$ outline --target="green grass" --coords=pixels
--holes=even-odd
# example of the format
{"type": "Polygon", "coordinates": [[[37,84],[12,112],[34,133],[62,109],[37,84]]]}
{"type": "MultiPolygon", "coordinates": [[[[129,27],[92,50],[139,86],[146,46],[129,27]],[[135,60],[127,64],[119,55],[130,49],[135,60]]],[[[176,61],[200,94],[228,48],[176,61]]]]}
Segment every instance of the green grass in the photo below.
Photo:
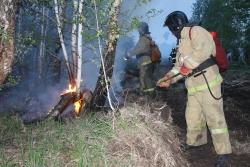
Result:
{"type": "Polygon", "coordinates": [[[41,123],[29,125],[24,125],[18,116],[4,115],[0,115],[0,122],[1,129],[0,134],[0,167],[20,166],[35,167],[72,166],[107,166],[106,162],[106,154],[105,150],[107,146],[107,142],[113,137],[112,123],[109,119],[103,120],[93,117],[90,119],[82,118],[78,118],[71,122],[63,123],[52,121],[45,121],[41,123]]]}
{"type": "Polygon", "coordinates": [[[111,167],[145,166],[149,163],[156,165],[159,162],[163,164],[174,163],[173,159],[168,157],[170,149],[170,146],[164,144],[160,134],[161,130],[166,130],[170,133],[169,128],[164,124],[159,123],[154,114],[151,115],[149,107],[139,108],[133,104],[131,104],[121,109],[119,113],[115,114],[115,119],[111,119],[113,115],[109,114],[106,115],[100,112],[93,115],[87,114],[83,117],[78,117],[65,123],[62,123],[51,120],[46,120],[40,123],[28,125],[24,125],[22,121],[18,115],[5,114],[0,116],[0,124],[1,128],[0,135],[0,167],[14,167],[12,166],[32,167],[111,167]]]}

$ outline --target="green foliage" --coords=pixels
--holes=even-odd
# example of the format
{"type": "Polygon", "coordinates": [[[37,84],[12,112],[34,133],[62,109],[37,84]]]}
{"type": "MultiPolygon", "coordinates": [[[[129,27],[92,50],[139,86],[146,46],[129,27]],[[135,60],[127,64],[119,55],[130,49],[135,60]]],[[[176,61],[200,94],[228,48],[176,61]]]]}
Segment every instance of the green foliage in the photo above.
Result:
{"type": "Polygon", "coordinates": [[[8,75],[8,77],[7,78],[3,84],[0,84],[0,91],[5,87],[9,87],[13,86],[18,85],[19,81],[20,83],[21,77],[19,76],[8,75]]]}
{"type": "Polygon", "coordinates": [[[3,26],[0,30],[0,37],[3,38],[3,42],[7,45],[11,44],[10,43],[13,39],[13,34],[14,28],[9,28],[8,27],[7,32],[4,33],[3,26]]]}
{"type": "MultiPolygon", "coordinates": [[[[37,55],[39,52],[41,41],[44,41],[45,45],[44,52],[44,60],[42,66],[44,70],[42,77],[46,78],[44,84],[50,83],[49,79],[50,79],[53,72],[52,67],[56,49],[60,49],[56,39],[58,35],[56,26],[57,24],[54,11],[55,6],[54,1],[46,0],[24,0],[19,3],[19,8],[17,18],[17,25],[15,28],[15,62],[12,66],[18,69],[14,71],[12,76],[19,75],[26,79],[32,81],[37,79],[35,78],[31,78],[25,70],[33,70],[28,73],[37,74],[39,61],[39,56],[37,55]],[[41,32],[42,24],[44,25],[44,37],[41,32]]],[[[79,13],[78,8],[73,5],[73,1],[58,0],[59,6],[65,3],[66,13],[61,15],[61,20],[65,22],[65,24],[61,25],[63,36],[64,34],[65,44],[70,48],[71,43],[69,42],[71,37],[71,26],[75,23],[82,23],[83,27],[82,33],[83,37],[83,45],[94,52],[93,57],[100,54],[97,50],[97,38],[101,38],[100,47],[103,51],[104,46],[106,46],[105,42],[110,43],[116,42],[121,35],[126,35],[133,30],[136,29],[142,19],[147,20],[151,19],[156,16],[161,12],[154,9],[149,10],[140,16],[132,16],[134,11],[139,7],[151,2],[151,0],[137,0],[135,4],[131,4],[131,9],[130,9],[119,14],[119,20],[115,20],[118,18],[112,18],[115,11],[110,11],[110,8],[113,1],[107,0],[96,0],[96,4],[97,10],[95,10],[93,0],[84,1],[83,5],[83,9],[81,13],[79,13]],[[97,12],[97,16],[99,31],[97,28],[95,14],[97,12]],[[112,37],[110,38],[106,35],[112,31],[112,37]],[[118,22],[118,27],[114,24],[118,22]]],[[[91,60],[95,63],[97,67],[101,66],[100,62],[91,60]]],[[[14,85],[18,83],[11,81],[9,85],[14,85]]],[[[0,37],[3,33],[0,29],[0,37]]],[[[7,37],[5,42],[8,42],[7,37]]],[[[85,62],[90,60],[83,60],[85,62]]],[[[3,88],[4,84],[0,86],[3,88]]],[[[16,81],[19,82],[20,76],[18,80],[16,81]]]]}
{"type": "Polygon", "coordinates": [[[194,21],[202,21],[202,26],[209,31],[216,31],[217,35],[226,51],[231,51],[238,50],[238,48],[244,48],[245,55],[250,53],[247,50],[248,47],[249,49],[250,41],[246,39],[250,39],[249,22],[250,13],[249,12],[250,6],[250,2],[246,0],[239,1],[225,0],[210,0],[206,1],[202,0],[196,0],[196,3],[193,4],[193,14],[191,20],[194,21]]]}

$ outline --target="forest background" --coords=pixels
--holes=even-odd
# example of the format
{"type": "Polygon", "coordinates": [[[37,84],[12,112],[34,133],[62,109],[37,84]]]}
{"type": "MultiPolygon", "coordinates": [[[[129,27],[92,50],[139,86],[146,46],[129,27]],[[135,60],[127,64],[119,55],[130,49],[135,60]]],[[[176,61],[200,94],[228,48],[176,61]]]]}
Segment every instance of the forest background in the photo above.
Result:
{"type": "MultiPolygon", "coordinates": [[[[21,92],[25,94],[38,95],[45,90],[54,86],[56,96],[70,83],[76,84],[78,90],[84,88],[94,92],[94,98],[100,95],[96,92],[101,92],[103,95],[95,100],[98,105],[104,105],[109,91],[109,87],[119,87],[119,82],[123,76],[123,70],[127,63],[122,59],[127,50],[133,47],[136,42],[129,33],[137,27],[142,18],[148,20],[156,18],[163,10],[150,9],[142,15],[132,16],[133,11],[142,6],[146,6],[150,1],[142,0],[134,1],[130,8],[125,10],[120,10],[124,2],[120,1],[69,1],[65,0],[57,1],[48,1],[22,0],[20,1],[8,1],[8,3],[1,3],[1,34],[0,38],[1,44],[1,61],[0,65],[1,85],[1,93],[12,85],[21,92]],[[107,46],[111,44],[113,48],[112,50],[107,46]],[[107,77],[103,77],[105,69],[107,77]],[[5,18],[7,12],[10,16],[5,18]]],[[[250,64],[249,55],[250,51],[249,46],[250,37],[249,14],[249,2],[245,0],[239,2],[230,0],[227,1],[213,0],[206,1],[198,0],[192,6],[193,11],[190,21],[202,21],[202,26],[209,31],[216,31],[221,42],[231,60],[246,66],[250,64]]],[[[159,46],[166,58],[170,54],[164,48],[164,46],[159,46]]],[[[49,108],[55,104],[52,104],[47,107],[49,108]]],[[[165,46],[169,48],[173,46],[165,46]]]]}

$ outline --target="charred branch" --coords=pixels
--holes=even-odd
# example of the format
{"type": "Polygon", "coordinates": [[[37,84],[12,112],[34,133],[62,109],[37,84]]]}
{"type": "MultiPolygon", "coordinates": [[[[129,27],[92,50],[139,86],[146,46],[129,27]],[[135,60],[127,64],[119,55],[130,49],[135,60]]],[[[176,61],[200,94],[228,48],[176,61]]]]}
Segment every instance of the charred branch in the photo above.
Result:
{"type": "Polygon", "coordinates": [[[74,102],[75,102],[76,93],[75,92],[72,92],[68,93],[61,95],[61,98],[59,102],[54,108],[49,111],[46,118],[48,119],[53,118],[56,120],[57,120],[59,115],[62,114],[62,113],[68,106],[74,102]]]}
{"type": "MultiPolygon", "coordinates": [[[[53,108],[45,115],[39,112],[35,112],[35,111],[32,113],[37,113],[24,117],[23,120],[24,124],[29,124],[34,123],[41,122],[47,119],[49,120],[53,119],[57,121],[66,121],[68,120],[82,115],[90,110],[90,104],[92,96],[92,92],[88,90],[83,90],[79,99],[77,96],[76,92],[71,92],[61,95],[61,98],[57,105],[53,108]],[[64,112],[66,108],[72,104],[77,103],[75,102],[79,102],[80,106],[79,105],[79,110],[76,112],[75,110],[69,113],[64,115],[63,112],[64,112]]],[[[37,108],[32,109],[38,111],[42,109],[37,108]]]]}

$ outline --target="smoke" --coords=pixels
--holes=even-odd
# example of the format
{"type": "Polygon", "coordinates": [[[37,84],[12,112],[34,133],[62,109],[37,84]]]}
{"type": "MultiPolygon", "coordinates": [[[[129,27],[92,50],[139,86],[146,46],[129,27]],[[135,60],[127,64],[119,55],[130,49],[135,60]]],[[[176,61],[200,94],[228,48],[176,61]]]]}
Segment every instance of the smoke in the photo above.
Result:
{"type": "MultiPolygon", "coordinates": [[[[131,18],[134,16],[142,16],[141,20],[139,21],[144,21],[148,23],[152,38],[156,41],[156,43],[159,47],[162,53],[163,58],[168,58],[169,55],[171,51],[171,48],[176,46],[176,39],[171,33],[168,29],[167,27],[163,27],[163,24],[167,15],[172,12],[175,11],[180,11],[184,12],[187,16],[189,18],[190,18],[192,14],[192,10],[191,6],[197,1],[195,0],[188,0],[190,1],[182,0],[175,1],[159,0],[154,0],[152,1],[147,3],[146,5],[138,6],[134,12],[132,13],[131,18]],[[147,18],[146,14],[150,9],[154,9],[160,11],[162,10],[162,13],[149,19],[147,18]]],[[[125,0],[127,1],[123,1],[122,7],[122,11],[125,11],[130,9],[136,4],[137,0],[125,0]]],[[[135,29],[135,31],[131,32],[131,35],[135,37],[135,41],[138,41],[138,33],[135,29]]]]}
{"type": "MultiPolygon", "coordinates": [[[[169,32],[168,28],[162,26],[166,16],[171,12],[177,10],[183,11],[188,17],[191,17],[191,6],[196,0],[190,0],[188,1],[184,0],[174,1],[158,0],[154,0],[145,5],[139,6],[131,13],[131,18],[134,16],[142,16],[140,21],[146,21],[149,25],[149,30],[153,39],[155,40],[160,49],[162,53],[163,58],[167,58],[169,56],[172,47],[175,47],[176,43],[176,38],[169,32]],[[153,8],[157,10],[162,10],[162,13],[149,19],[146,16],[146,12],[153,8]]],[[[64,90],[68,88],[67,74],[65,71],[64,77],[61,78],[61,83],[52,87],[48,87],[42,92],[36,91],[34,88],[33,94],[29,100],[24,99],[23,101],[28,102],[27,106],[32,109],[26,114],[33,113],[38,113],[45,114],[54,106],[58,103],[60,99],[60,95],[64,90]]],[[[120,82],[125,74],[124,69],[126,65],[126,62],[123,58],[128,50],[132,48],[139,38],[138,30],[134,30],[130,32],[128,37],[121,36],[118,40],[115,59],[113,76],[112,81],[112,87],[117,91],[121,90],[120,82]]],[[[95,88],[99,72],[100,62],[100,55],[96,54],[97,51],[88,50],[83,52],[83,56],[84,62],[82,68],[82,76],[83,80],[81,84],[82,88],[87,89],[93,92],[95,88]]],[[[122,3],[121,13],[127,10],[131,10],[136,2],[136,0],[127,0],[122,3]]],[[[64,41],[69,44],[67,47],[67,51],[68,55],[71,55],[71,50],[70,46],[70,41],[64,41]]],[[[64,59],[63,55],[59,56],[64,59]]],[[[71,59],[71,56],[68,57],[71,59]]]]}

